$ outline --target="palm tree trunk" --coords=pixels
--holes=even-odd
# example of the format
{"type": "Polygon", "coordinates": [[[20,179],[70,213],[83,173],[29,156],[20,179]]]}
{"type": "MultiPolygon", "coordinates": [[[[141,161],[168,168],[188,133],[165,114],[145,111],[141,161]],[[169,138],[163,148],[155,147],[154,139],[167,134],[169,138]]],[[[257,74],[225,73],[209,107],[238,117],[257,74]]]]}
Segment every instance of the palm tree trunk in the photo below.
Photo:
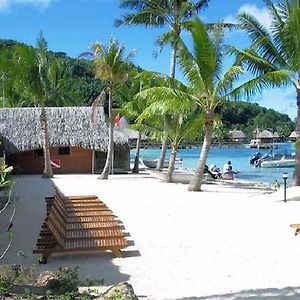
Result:
{"type": "MultiPolygon", "coordinates": [[[[299,186],[300,184],[300,148],[297,147],[296,150],[296,162],[293,177],[292,185],[295,186],[299,186]]],[[[296,130],[299,135],[300,131],[300,79],[299,81],[299,86],[297,86],[297,126],[296,130]]]]}
{"type": "Polygon", "coordinates": [[[176,63],[177,57],[177,48],[175,44],[172,50],[170,65],[170,68],[169,75],[171,78],[175,78],[176,63]]]}
{"type": "Polygon", "coordinates": [[[113,134],[114,126],[113,122],[114,122],[112,115],[112,93],[113,89],[112,84],[109,89],[109,101],[108,105],[109,123],[109,140],[107,153],[106,162],[103,170],[101,174],[98,178],[99,179],[108,179],[109,174],[111,170],[112,160],[114,148],[114,139],[113,134]]]}
{"type": "Polygon", "coordinates": [[[197,167],[193,178],[188,187],[189,192],[190,191],[201,191],[201,186],[203,178],[205,165],[206,163],[210,147],[212,142],[213,128],[213,120],[214,112],[212,111],[206,111],[205,118],[205,135],[203,144],[197,167]]]}
{"type": "Polygon", "coordinates": [[[44,164],[44,168],[42,176],[44,178],[52,178],[53,176],[53,171],[51,165],[50,151],[49,142],[49,135],[48,128],[46,111],[44,106],[41,107],[41,112],[40,119],[42,131],[43,141],[44,164]]]}
{"type": "MultiPolygon", "coordinates": [[[[176,63],[177,57],[177,49],[176,45],[173,46],[170,63],[170,68],[169,75],[171,78],[175,78],[176,63]]],[[[163,166],[166,155],[167,146],[167,141],[165,138],[162,143],[161,152],[159,160],[157,164],[156,170],[160,170],[159,171],[163,169],[163,166]]]]}
{"type": "Polygon", "coordinates": [[[141,142],[141,134],[142,133],[138,132],[138,135],[136,147],[136,151],[134,165],[132,172],[133,173],[137,174],[138,172],[139,174],[139,157],[141,142]]]}
{"type": "Polygon", "coordinates": [[[165,138],[162,143],[161,154],[160,152],[160,157],[157,163],[156,170],[161,171],[163,168],[166,155],[166,151],[168,146],[167,141],[165,138]]]}
{"type": "Polygon", "coordinates": [[[166,177],[166,182],[169,183],[173,182],[173,178],[172,178],[175,167],[175,164],[176,158],[178,147],[175,145],[173,145],[173,146],[169,162],[168,171],[166,177]]]}

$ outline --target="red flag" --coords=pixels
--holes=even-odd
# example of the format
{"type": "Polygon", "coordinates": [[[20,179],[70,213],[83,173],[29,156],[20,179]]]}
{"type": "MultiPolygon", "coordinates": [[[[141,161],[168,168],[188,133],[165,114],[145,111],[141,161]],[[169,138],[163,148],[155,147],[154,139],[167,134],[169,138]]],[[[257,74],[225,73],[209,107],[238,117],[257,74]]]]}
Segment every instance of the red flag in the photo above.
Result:
{"type": "Polygon", "coordinates": [[[121,125],[120,124],[121,119],[120,114],[117,114],[116,118],[115,116],[115,125],[117,126],[121,125]]]}

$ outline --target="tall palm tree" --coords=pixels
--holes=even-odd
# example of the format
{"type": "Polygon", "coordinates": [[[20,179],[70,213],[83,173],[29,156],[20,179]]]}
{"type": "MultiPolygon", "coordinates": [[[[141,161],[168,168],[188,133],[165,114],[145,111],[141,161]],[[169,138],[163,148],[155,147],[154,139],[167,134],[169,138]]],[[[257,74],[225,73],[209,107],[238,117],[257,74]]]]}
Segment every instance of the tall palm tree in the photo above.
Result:
{"type": "Polygon", "coordinates": [[[53,103],[64,99],[67,92],[67,90],[64,85],[66,81],[65,75],[65,65],[55,59],[48,58],[47,43],[41,32],[38,37],[36,49],[25,45],[16,45],[15,47],[14,56],[10,62],[11,72],[14,82],[13,86],[16,90],[18,92],[22,91],[23,98],[25,99],[24,106],[38,106],[40,109],[40,121],[42,137],[42,144],[44,156],[44,164],[43,177],[49,178],[53,177],[50,154],[48,124],[45,106],[49,103],[53,103]]]}
{"type": "MultiPolygon", "coordinates": [[[[127,117],[132,121],[135,122],[138,116],[141,114],[145,107],[146,101],[138,101],[135,97],[136,94],[141,91],[144,85],[142,81],[136,78],[132,78],[128,84],[124,84],[119,86],[116,94],[116,98],[118,98],[121,108],[117,110],[119,113],[127,117]]],[[[135,154],[134,165],[131,173],[139,173],[139,162],[140,150],[142,138],[142,126],[137,126],[134,124],[130,126],[136,130],[138,135],[136,143],[136,149],[135,154]]]]}
{"type": "Polygon", "coordinates": [[[121,82],[125,82],[128,78],[128,71],[130,59],[134,54],[133,50],[126,58],[124,55],[125,47],[112,38],[107,47],[100,43],[94,43],[91,48],[93,52],[86,52],[80,55],[82,56],[89,57],[94,60],[96,71],[96,78],[106,83],[106,87],[101,92],[99,96],[94,103],[94,107],[98,105],[102,98],[107,92],[108,96],[108,112],[109,134],[109,138],[107,156],[105,165],[101,175],[97,178],[102,179],[108,179],[111,169],[113,153],[114,137],[113,133],[114,125],[113,110],[112,112],[114,90],[117,84],[121,82]]]}
{"type": "Polygon", "coordinates": [[[188,188],[191,191],[200,191],[206,162],[212,141],[213,129],[213,125],[215,114],[215,108],[220,102],[227,99],[229,91],[232,89],[234,82],[242,72],[242,67],[235,65],[231,66],[225,73],[222,73],[222,65],[224,54],[223,37],[224,39],[224,28],[223,24],[215,24],[214,28],[209,32],[206,26],[198,18],[193,21],[189,21],[186,25],[192,36],[192,48],[190,51],[185,44],[181,42],[179,46],[179,61],[180,67],[185,75],[189,85],[187,96],[191,97],[200,107],[205,116],[205,128],[204,141],[195,174],[188,188]]]}
{"type": "MultiPolygon", "coordinates": [[[[185,27],[184,24],[190,19],[196,16],[199,11],[204,8],[207,7],[210,0],[200,0],[196,1],[186,0],[120,0],[120,7],[133,10],[135,12],[124,15],[121,20],[116,20],[115,24],[118,26],[123,25],[141,25],[147,27],[161,27],[168,26],[170,30],[158,37],[156,42],[161,48],[167,44],[172,44],[172,51],[170,65],[170,71],[169,73],[170,77],[175,78],[175,71],[177,55],[177,45],[182,31],[185,27]]],[[[165,158],[167,146],[167,141],[163,139],[161,154],[157,166],[158,171],[162,169],[165,158]]]]}
{"type": "Polygon", "coordinates": [[[16,61],[18,62],[19,72],[16,81],[23,83],[26,92],[32,99],[34,104],[40,107],[41,111],[40,116],[40,121],[42,132],[42,144],[44,155],[44,164],[43,177],[49,178],[53,177],[53,171],[52,171],[50,154],[48,124],[45,106],[50,95],[51,91],[49,87],[49,79],[48,77],[51,71],[50,63],[47,56],[47,44],[41,32],[37,41],[37,49],[22,45],[17,45],[15,49],[16,61]]]}
{"type": "MultiPolygon", "coordinates": [[[[247,68],[255,77],[247,83],[233,92],[238,96],[243,95],[249,96],[260,93],[263,89],[268,88],[287,86],[293,86],[296,92],[297,114],[297,130],[300,134],[300,25],[300,0],[279,0],[277,1],[265,0],[268,11],[272,19],[272,27],[268,29],[257,21],[255,17],[246,13],[241,13],[238,18],[241,28],[247,32],[250,37],[252,42],[250,48],[243,51],[232,49],[234,53],[238,54],[239,63],[244,64],[247,68]]],[[[293,185],[300,185],[300,149],[296,149],[296,162],[293,181],[293,185]]]]}

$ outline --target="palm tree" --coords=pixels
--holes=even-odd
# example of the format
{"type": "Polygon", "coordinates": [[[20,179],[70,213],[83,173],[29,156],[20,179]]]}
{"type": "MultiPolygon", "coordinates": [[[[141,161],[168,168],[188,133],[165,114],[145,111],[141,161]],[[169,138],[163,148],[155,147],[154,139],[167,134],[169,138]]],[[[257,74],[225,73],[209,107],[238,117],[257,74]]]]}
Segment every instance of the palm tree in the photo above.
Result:
{"type": "MultiPolygon", "coordinates": [[[[138,101],[135,96],[143,87],[143,81],[136,78],[132,78],[129,84],[124,84],[119,86],[116,93],[116,97],[121,106],[121,108],[117,110],[119,113],[127,117],[132,121],[135,122],[137,118],[142,112],[145,108],[146,101],[138,101]]],[[[142,136],[142,126],[136,126],[136,124],[131,126],[132,128],[137,130],[138,134],[136,145],[135,157],[134,162],[134,166],[131,173],[139,173],[139,161],[140,151],[142,136]]]]}
{"type": "Polygon", "coordinates": [[[125,47],[116,41],[111,39],[108,46],[106,47],[100,43],[94,43],[91,48],[93,52],[85,52],[80,56],[90,57],[94,60],[96,71],[96,78],[106,83],[106,87],[101,92],[99,96],[94,102],[93,106],[97,106],[108,93],[108,112],[109,134],[109,138],[107,156],[105,165],[101,175],[97,178],[102,179],[108,179],[111,168],[113,153],[114,136],[113,135],[114,124],[113,111],[112,112],[114,90],[116,85],[121,82],[125,82],[128,78],[128,71],[130,59],[134,54],[133,50],[125,59],[124,55],[125,47]]]}
{"type": "Polygon", "coordinates": [[[242,68],[238,65],[234,65],[222,75],[221,70],[224,53],[223,39],[224,29],[223,23],[217,24],[209,32],[207,28],[198,18],[193,21],[189,21],[186,25],[191,34],[193,44],[191,52],[182,41],[179,46],[179,61],[180,67],[187,79],[189,86],[186,96],[190,97],[198,104],[205,117],[205,126],[204,141],[195,174],[188,188],[191,191],[200,191],[206,162],[212,141],[213,131],[213,126],[216,106],[222,101],[227,99],[229,91],[231,90],[234,82],[242,72],[242,68]]]}
{"type": "Polygon", "coordinates": [[[48,125],[47,116],[45,106],[49,103],[53,104],[55,102],[64,100],[66,98],[67,90],[65,87],[65,83],[67,80],[65,76],[65,66],[60,61],[53,59],[49,59],[47,49],[47,43],[41,32],[37,42],[37,49],[24,45],[16,45],[13,58],[10,61],[10,74],[12,78],[14,91],[22,95],[23,106],[36,106],[40,107],[40,121],[42,136],[42,144],[44,156],[44,164],[43,177],[48,178],[54,177],[51,165],[48,125]]]}
{"type": "Polygon", "coordinates": [[[42,144],[44,155],[44,164],[43,177],[48,178],[53,177],[53,171],[52,171],[50,154],[48,124],[45,106],[51,93],[49,85],[49,76],[52,68],[47,56],[47,44],[41,32],[37,42],[37,49],[36,49],[22,45],[17,45],[15,49],[16,61],[18,62],[19,72],[15,82],[21,82],[24,86],[25,91],[32,99],[35,104],[39,106],[41,110],[40,119],[42,134],[42,144]]]}
{"type": "Polygon", "coordinates": [[[140,98],[146,98],[151,101],[153,101],[142,113],[137,120],[140,123],[146,122],[145,128],[156,135],[165,134],[168,141],[172,146],[168,169],[166,177],[166,182],[173,182],[173,178],[172,178],[175,167],[176,157],[178,152],[178,148],[183,140],[193,140],[199,136],[199,131],[203,126],[203,115],[196,112],[195,102],[189,97],[185,97],[186,101],[182,101],[182,94],[174,94],[175,89],[164,87],[154,87],[141,92],[136,96],[140,98]],[[159,101],[163,95],[165,101],[159,101]]]}
{"type": "MultiPolygon", "coordinates": [[[[147,27],[162,27],[167,26],[171,29],[158,37],[156,42],[161,48],[167,44],[172,44],[172,52],[170,64],[170,71],[169,73],[170,77],[175,78],[175,71],[177,55],[177,45],[182,31],[185,27],[185,23],[190,19],[196,16],[199,11],[204,8],[207,7],[210,0],[200,0],[195,2],[188,0],[120,0],[120,7],[133,10],[135,12],[127,14],[120,20],[116,20],[115,24],[118,26],[123,25],[135,26],[140,25],[147,27]]],[[[157,166],[158,171],[162,169],[165,158],[167,147],[167,141],[163,140],[161,154],[157,166]]]]}
{"type": "MultiPolygon", "coordinates": [[[[300,25],[300,0],[279,0],[277,1],[265,0],[268,11],[272,19],[272,25],[269,30],[263,25],[258,22],[255,17],[243,12],[239,16],[239,23],[242,29],[246,31],[252,40],[251,47],[243,51],[232,49],[233,52],[238,54],[238,61],[249,69],[255,77],[242,87],[236,89],[234,92],[238,97],[242,94],[248,96],[259,93],[265,88],[269,88],[287,86],[293,86],[296,91],[297,113],[297,131],[300,132],[300,25]]],[[[293,185],[300,185],[300,149],[296,149],[296,162],[293,181],[293,185]]]]}

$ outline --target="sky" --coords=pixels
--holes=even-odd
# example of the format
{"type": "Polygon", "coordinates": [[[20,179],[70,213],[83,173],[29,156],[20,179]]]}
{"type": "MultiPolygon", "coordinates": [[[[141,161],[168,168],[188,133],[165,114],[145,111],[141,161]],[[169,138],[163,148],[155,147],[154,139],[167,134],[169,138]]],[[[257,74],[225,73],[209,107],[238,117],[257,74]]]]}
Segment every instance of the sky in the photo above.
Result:
{"type": "MultiPolygon", "coordinates": [[[[37,35],[42,30],[47,41],[49,50],[66,52],[70,57],[77,57],[83,52],[87,51],[92,43],[98,41],[106,44],[110,38],[115,38],[124,44],[129,53],[132,49],[136,49],[136,55],[132,61],[146,70],[161,72],[168,75],[171,50],[167,47],[155,59],[153,53],[158,50],[154,43],[156,37],[168,28],[155,29],[140,27],[114,27],[114,21],[129,11],[119,8],[119,0],[0,0],[0,39],[12,39],[36,46],[37,35]]],[[[262,0],[211,0],[209,6],[200,13],[200,18],[205,22],[215,22],[221,19],[228,22],[234,22],[237,14],[241,11],[245,11],[253,15],[261,22],[266,25],[270,25],[270,18],[262,0]]],[[[274,109],[280,112],[288,114],[293,120],[296,116],[296,91],[292,88],[274,89],[255,96],[249,100],[265,107],[274,109]]],[[[247,47],[249,42],[246,33],[239,31],[231,31],[226,36],[226,43],[233,45],[241,49],[247,47]]],[[[225,62],[225,67],[229,65],[231,61],[228,57],[225,62]]],[[[182,76],[178,71],[177,76],[178,80],[184,80],[182,76]]],[[[183,34],[188,38],[187,33],[183,34]]]]}

